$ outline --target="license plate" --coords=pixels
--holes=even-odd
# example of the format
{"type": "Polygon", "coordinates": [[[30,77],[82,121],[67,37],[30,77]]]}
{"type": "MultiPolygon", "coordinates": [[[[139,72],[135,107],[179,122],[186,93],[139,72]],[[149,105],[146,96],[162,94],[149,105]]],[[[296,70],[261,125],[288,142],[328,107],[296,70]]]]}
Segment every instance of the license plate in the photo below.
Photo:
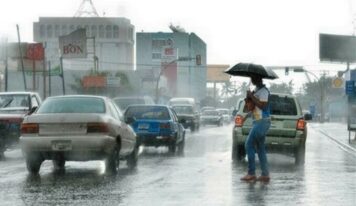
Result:
{"type": "Polygon", "coordinates": [[[65,140],[62,140],[58,141],[52,141],[52,150],[57,151],[65,151],[72,150],[72,144],[70,140],[66,141],[65,140]]]}
{"type": "Polygon", "coordinates": [[[138,129],[145,130],[149,129],[149,124],[139,124],[138,127],[138,129]]]}

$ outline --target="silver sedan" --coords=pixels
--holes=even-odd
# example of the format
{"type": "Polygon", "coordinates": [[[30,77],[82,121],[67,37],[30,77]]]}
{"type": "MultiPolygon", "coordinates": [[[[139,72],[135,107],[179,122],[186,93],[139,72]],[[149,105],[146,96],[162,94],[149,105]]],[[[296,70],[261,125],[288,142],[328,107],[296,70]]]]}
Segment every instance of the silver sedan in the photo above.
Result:
{"type": "Polygon", "coordinates": [[[22,150],[25,155],[27,168],[30,173],[38,173],[41,165],[44,160],[52,160],[55,169],[64,169],[65,161],[74,161],[105,160],[106,171],[116,173],[118,169],[120,160],[127,160],[127,164],[130,168],[134,168],[137,164],[138,152],[138,147],[136,143],[136,135],[132,128],[124,122],[121,112],[116,106],[111,99],[99,96],[79,95],[70,95],[66,96],[50,97],[46,99],[38,110],[31,115],[25,117],[21,127],[21,133],[20,142],[22,150]]]}

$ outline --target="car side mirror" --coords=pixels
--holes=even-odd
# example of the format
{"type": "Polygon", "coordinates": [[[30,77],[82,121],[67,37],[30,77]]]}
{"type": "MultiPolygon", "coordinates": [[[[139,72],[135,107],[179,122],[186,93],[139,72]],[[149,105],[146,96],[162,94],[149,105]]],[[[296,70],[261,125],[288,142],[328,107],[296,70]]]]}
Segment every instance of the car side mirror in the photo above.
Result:
{"type": "Polygon", "coordinates": [[[134,123],[136,120],[134,117],[125,117],[125,123],[130,124],[134,123]]]}
{"type": "Polygon", "coordinates": [[[312,115],[310,113],[306,113],[305,115],[304,113],[304,118],[306,121],[311,120],[312,120],[312,115]]]}
{"type": "Polygon", "coordinates": [[[27,114],[27,115],[31,115],[32,114],[36,111],[38,107],[36,106],[35,106],[31,108],[27,114]]]}

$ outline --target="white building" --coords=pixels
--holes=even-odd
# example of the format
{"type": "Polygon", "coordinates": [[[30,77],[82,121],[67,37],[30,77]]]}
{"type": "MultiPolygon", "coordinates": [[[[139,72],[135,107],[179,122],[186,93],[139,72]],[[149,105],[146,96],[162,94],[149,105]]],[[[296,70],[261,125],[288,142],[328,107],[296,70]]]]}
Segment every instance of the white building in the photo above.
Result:
{"type": "MultiPolygon", "coordinates": [[[[40,17],[38,22],[34,22],[33,30],[35,42],[41,42],[45,44],[46,58],[51,61],[52,68],[59,66],[59,60],[60,56],[59,49],[59,44],[58,40],[59,36],[67,35],[78,28],[86,28],[87,37],[95,37],[95,51],[99,61],[98,69],[102,71],[105,70],[133,70],[134,59],[134,27],[127,18],[89,17],[40,17]]],[[[78,70],[89,70],[94,68],[93,54],[94,50],[93,38],[89,38],[87,41],[87,45],[88,55],[86,59],[78,59],[64,60],[64,70],[73,69],[78,70]]]]}
{"type": "Polygon", "coordinates": [[[206,51],[207,47],[205,42],[198,36],[194,33],[190,33],[177,31],[175,32],[140,32],[136,33],[136,40],[137,44],[136,49],[136,55],[137,71],[140,73],[144,90],[149,94],[154,96],[156,92],[157,82],[159,78],[158,88],[160,95],[164,95],[170,97],[192,97],[199,101],[206,97],[207,69],[207,56],[206,51]],[[158,74],[162,71],[162,75],[158,74]]]}

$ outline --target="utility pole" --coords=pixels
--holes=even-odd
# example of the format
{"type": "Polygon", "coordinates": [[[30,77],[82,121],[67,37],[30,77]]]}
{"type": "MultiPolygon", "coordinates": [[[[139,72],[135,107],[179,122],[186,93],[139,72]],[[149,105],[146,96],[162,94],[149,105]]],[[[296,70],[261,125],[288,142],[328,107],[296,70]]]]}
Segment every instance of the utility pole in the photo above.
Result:
{"type": "Polygon", "coordinates": [[[25,74],[24,68],[24,64],[23,59],[21,47],[21,42],[20,35],[19,26],[17,23],[16,27],[17,27],[18,43],[19,52],[21,61],[22,72],[23,76],[24,86],[24,90],[27,91],[27,86],[25,74]]]}

